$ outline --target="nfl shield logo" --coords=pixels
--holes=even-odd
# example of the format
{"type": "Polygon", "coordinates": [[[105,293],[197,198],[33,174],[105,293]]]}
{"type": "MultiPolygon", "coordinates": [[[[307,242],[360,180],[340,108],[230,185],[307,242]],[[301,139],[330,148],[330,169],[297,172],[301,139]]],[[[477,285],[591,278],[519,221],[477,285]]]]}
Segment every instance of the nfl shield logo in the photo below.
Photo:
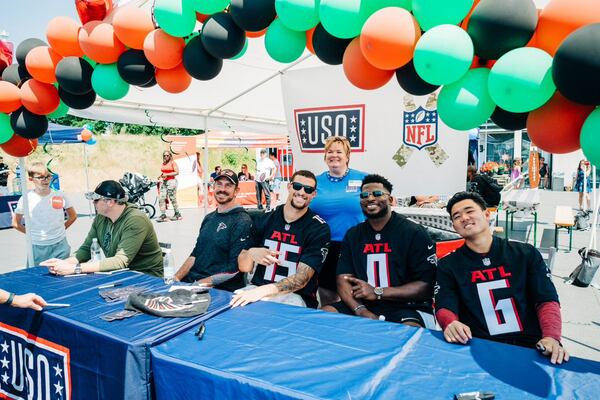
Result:
{"type": "Polygon", "coordinates": [[[359,105],[335,106],[311,108],[299,109],[294,110],[296,131],[301,151],[305,153],[323,153],[325,141],[331,136],[343,136],[348,139],[352,152],[364,152],[365,118],[365,104],[359,105]]]}
{"type": "Polygon", "coordinates": [[[438,140],[438,115],[437,111],[431,111],[427,110],[422,107],[420,107],[412,112],[404,112],[404,119],[403,140],[404,144],[410,147],[413,147],[419,150],[434,145],[438,140]]]}

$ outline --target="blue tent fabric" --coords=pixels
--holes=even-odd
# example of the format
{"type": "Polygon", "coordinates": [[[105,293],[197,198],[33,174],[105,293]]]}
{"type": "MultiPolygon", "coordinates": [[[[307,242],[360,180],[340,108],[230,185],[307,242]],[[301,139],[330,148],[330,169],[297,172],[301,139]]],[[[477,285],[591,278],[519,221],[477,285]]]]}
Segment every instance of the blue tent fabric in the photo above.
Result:
{"type": "Polygon", "coordinates": [[[80,127],[73,127],[50,123],[49,126],[48,131],[41,137],[38,140],[39,145],[43,145],[47,143],[52,144],[66,144],[81,143],[85,142],[81,138],[81,133],[84,129],[80,127]]]}

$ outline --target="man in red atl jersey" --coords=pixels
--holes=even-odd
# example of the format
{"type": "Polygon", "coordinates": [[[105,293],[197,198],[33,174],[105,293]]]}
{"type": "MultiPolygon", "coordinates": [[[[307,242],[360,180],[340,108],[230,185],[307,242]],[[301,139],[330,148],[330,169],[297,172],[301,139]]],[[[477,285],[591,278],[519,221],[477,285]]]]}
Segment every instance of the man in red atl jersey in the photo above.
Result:
{"type": "Polygon", "coordinates": [[[561,335],[561,316],[557,292],[550,278],[551,274],[538,251],[531,245],[493,237],[489,225],[490,214],[482,197],[473,192],[461,192],[454,195],[448,203],[447,208],[455,229],[465,240],[465,244],[454,252],[440,260],[438,264],[435,294],[436,317],[443,330],[447,342],[465,344],[474,336],[517,345],[536,348],[551,358],[552,363],[568,362],[569,356],[560,343],[561,335]]]}

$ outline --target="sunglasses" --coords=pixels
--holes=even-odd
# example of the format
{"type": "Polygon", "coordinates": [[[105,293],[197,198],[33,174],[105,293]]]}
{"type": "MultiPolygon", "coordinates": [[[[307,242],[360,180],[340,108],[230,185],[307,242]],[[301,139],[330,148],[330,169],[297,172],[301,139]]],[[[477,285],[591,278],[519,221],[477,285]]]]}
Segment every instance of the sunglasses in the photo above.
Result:
{"type": "Polygon", "coordinates": [[[304,189],[305,193],[308,194],[312,194],[315,190],[315,188],[311,186],[300,184],[302,183],[296,182],[292,182],[292,188],[296,191],[300,191],[298,190],[304,189]]]}
{"type": "Polygon", "coordinates": [[[361,192],[359,196],[360,196],[360,199],[368,199],[369,197],[369,195],[371,195],[375,198],[381,197],[381,196],[389,194],[389,193],[379,190],[375,190],[370,192],[366,191],[361,192]]]}

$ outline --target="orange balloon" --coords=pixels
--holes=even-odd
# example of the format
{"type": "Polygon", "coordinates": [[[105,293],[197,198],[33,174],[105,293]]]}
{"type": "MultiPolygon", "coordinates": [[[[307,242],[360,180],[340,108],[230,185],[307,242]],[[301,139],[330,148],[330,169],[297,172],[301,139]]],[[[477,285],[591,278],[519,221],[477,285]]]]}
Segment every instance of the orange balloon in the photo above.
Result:
{"type": "Polygon", "coordinates": [[[38,81],[34,79],[30,79],[23,84],[20,89],[21,100],[24,107],[33,113],[40,115],[46,115],[53,112],[58,108],[60,101],[58,91],[54,85],[38,81]]]}
{"type": "Polygon", "coordinates": [[[246,31],[246,36],[249,38],[257,38],[265,35],[267,29],[262,29],[264,30],[254,32],[250,31],[246,31]]]}
{"type": "Polygon", "coordinates": [[[83,129],[81,133],[81,139],[86,142],[90,140],[92,137],[92,133],[91,131],[87,129],[83,129]]]}
{"type": "Polygon", "coordinates": [[[594,106],[586,106],[575,103],[565,98],[557,91],[554,96],[543,106],[531,112],[527,119],[527,126],[528,134],[532,142],[536,144],[540,149],[553,153],[562,154],[574,151],[580,149],[580,135],[583,124],[590,113],[594,110],[594,106]]]}
{"type": "Polygon", "coordinates": [[[572,32],[583,26],[594,23],[600,23],[600,1],[596,0],[551,0],[542,10],[536,30],[537,47],[542,49],[554,56],[561,42],[572,32]]]}
{"type": "Polygon", "coordinates": [[[182,63],[171,69],[156,69],[155,77],[158,84],[162,89],[170,93],[180,93],[186,90],[191,85],[192,78],[185,69],[182,63]]]}
{"type": "Polygon", "coordinates": [[[81,29],[81,25],[76,21],[70,18],[61,16],[52,19],[48,24],[46,32],[46,36],[50,45],[56,52],[64,57],[73,56],[82,57],[84,53],[79,44],[79,30],[81,29]]]}
{"type": "Polygon", "coordinates": [[[316,26],[306,31],[306,47],[312,54],[316,54],[315,53],[312,41],[313,41],[313,37],[316,26]]]}
{"type": "Polygon", "coordinates": [[[112,25],[99,21],[90,21],[83,26],[79,33],[79,43],[85,54],[93,60],[99,63],[106,64],[110,64],[116,62],[121,54],[126,50],[125,46],[116,36],[112,25]]]}
{"type": "Polygon", "coordinates": [[[57,65],[63,57],[51,48],[46,46],[41,46],[34,48],[27,54],[25,62],[27,70],[34,79],[42,82],[51,84],[56,82],[55,70],[57,65]]]}
{"type": "Polygon", "coordinates": [[[475,0],[468,14],[462,22],[461,21],[460,27],[464,29],[466,31],[471,18],[472,14],[477,6],[479,4],[480,0],[475,0]]]}
{"type": "Polygon", "coordinates": [[[117,8],[112,23],[114,28],[115,34],[119,40],[127,46],[131,48],[142,50],[145,38],[149,33],[155,29],[151,14],[144,9],[131,6],[117,8]]]}
{"type": "Polygon", "coordinates": [[[10,155],[14,157],[25,157],[34,152],[37,147],[38,143],[38,139],[26,139],[22,137],[15,133],[10,140],[4,144],[0,144],[0,148],[5,152],[10,155]]]}
{"type": "Polygon", "coordinates": [[[379,69],[394,70],[406,65],[413,57],[414,49],[417,42],[421,35],[421,30],[416,20],[410,12],[404,9],[397,7],[387,7],[376,12],[368,18],[361,31],[360,39],[361,51],[369,63],[379,69]]]}
{"type": "Polygon", "coordinates": [[[343,70],[348,80],[356,87],[367,90],[372,90],[383,86],[391,79],[394,74],[394,70],[382,70],[375,67],[366,60],[361,50],[360,41],[360,37],[357,37],[349,44],[345,51],[343,59],[343,70]]]}
{"type": "Polygon", "coordinates": [[[7,114],[17,110],[21,107],[21,103],[20,92],[19,88],[15,85],[9,82],[5,81],[0,81],[0,112],[7,113],[7,114]]]}
{"type": "Polygon", "coordinates": [[[197,12],[196,13],[196,20],[201,23],[203,23],[211,16],[209,15],[197,12]]]}
{"type": "Polygon", "coordinates": [[[156,67],[162,69],[171,69],[182,63],[183,52],[185,45],[185,39],[171,36],[161,29],[156,29],[148,34],[145,39],[143,48],[146,58],[156,67]]]}

